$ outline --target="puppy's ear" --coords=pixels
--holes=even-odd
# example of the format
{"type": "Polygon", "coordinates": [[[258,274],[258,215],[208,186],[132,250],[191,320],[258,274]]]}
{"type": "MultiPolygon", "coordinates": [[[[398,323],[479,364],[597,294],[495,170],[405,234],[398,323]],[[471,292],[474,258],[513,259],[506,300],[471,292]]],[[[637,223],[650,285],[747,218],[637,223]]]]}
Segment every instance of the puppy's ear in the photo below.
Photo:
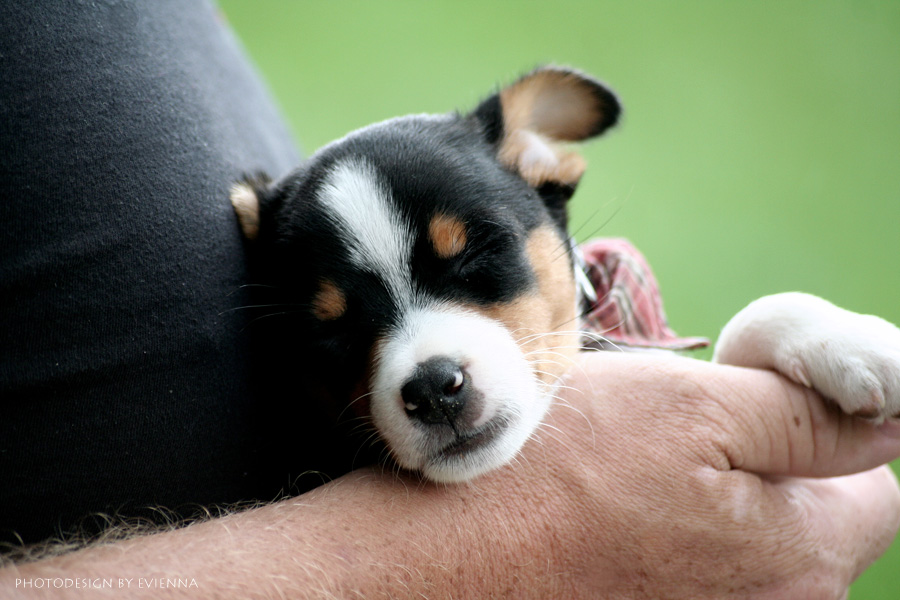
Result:
{"type": "Polygon", "coordinates": [[[616,96],[599,82],[587,75],[574,70],[560,67],[542,67],[526,75],[483,102],[472,114],[481,122],[489,142],[496,145],[498,158],[501,163],[517,172],[534,188],[573,191],[585,169],[585,162],[579,155],[564,148],[562,143],[581,141],[601,134],[617,122],[621,109],[616,96]]]}
{"type": "Polygon", "coordinates": [[[269,177],[262,172],[251,176],[247,176],[232,186],[230,192],[230,199],[245,238],[250,241],[254,241],[259,237],[260,223],[260,214],[269,193],[271,181],[269,177]]]}

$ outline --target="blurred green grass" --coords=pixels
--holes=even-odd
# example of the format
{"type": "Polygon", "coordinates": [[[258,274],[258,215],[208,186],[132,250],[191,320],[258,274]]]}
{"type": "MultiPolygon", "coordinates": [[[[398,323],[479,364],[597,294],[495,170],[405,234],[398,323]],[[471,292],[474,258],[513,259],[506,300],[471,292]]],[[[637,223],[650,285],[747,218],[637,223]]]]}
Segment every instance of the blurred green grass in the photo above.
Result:
{"type": "MultiPolygon", "coordinates": [[[[900,1],[854,0],[728,2],[724,1],[532,1],[474,2],[221,0],[220,6],[268,82],[306,153],[362,125],[405,113],[468,109],[498,85],[541,63],[571,64],[600,77],[620,94],[626,114],[619,128],[583,150],[590,167],[573,202],[573,222],[581,241],[593,235],[627,236],[645,253],[659,278],[671,324],[681,334],[714,337],[728,318],[753,298],[769,293],[798,289],[821,295],[845,307],[900,322],[900,272],[895,264],[900,248],[900,1]]],[[[900,595],[900,546],[899,542],[853,586],[853,600],[896,600],[900,595]]]]}

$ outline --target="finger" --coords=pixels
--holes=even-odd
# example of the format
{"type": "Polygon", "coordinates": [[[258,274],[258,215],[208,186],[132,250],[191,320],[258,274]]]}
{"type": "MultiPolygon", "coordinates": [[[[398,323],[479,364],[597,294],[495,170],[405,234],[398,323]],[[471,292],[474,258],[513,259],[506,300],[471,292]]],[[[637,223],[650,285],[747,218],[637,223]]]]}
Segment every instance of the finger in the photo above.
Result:
{"type": "Polygon", "coordinates": [[[818,549],[820,559],[824,558],[831,564],[827,568],[847,579],[842,584],[848,585],[888,549],[900,528],[900,488],[892,470],[885,466],[859,474],[829,479],[803,479],[789,478],[778,481],[774,486],[787,497],[802,506],[807,515],[809,526],[806,534],[815,537],[811,541],[818,549]]]}
{"type": "Polygon", "coordinates": [[[711,395],[713,418],[718,418],[724,437],[719,439],[731,467],[764,474],[809,477],[832,477],[869,470],[900,457],[900,421],[889,420],[879,425],[861,418],[846,415],[812,391],[796,384],[773,372],[735,367],[722,367],[716,370],[711,395]]]}
{"type": "Polygon", "coordinates": [[[900,421],[887,421],[879,426],[863,419],[847,416],[827,403],[814,392],[770,371],[722,365],[671,355],[620,353],[584,354],[570,374],[569,385],[603,401],[597,409],[612,413],[611,422],[635,429],[634,435],[675,442],[674,451],[691,451],[698,461],[721,470],[740,469],[766,475],[815,477],[831,477],[869,470],[900,457],[900,421]]]}

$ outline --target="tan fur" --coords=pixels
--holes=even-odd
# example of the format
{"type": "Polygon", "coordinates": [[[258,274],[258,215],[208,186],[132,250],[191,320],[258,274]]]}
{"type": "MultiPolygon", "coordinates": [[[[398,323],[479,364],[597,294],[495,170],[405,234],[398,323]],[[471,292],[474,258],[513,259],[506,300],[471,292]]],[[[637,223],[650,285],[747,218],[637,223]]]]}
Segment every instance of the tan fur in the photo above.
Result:
{"type": "Polygon", "coordinates": [[[333,282],[325,280],[321,283],[318,291],[313,300],[313,314],[320,320],[324,321],[336,319],[343,315],[347,308],[345,295],[333,282]]]}
{"type": "Polygon", "coordinates": [[[443,214],[439,214],[432,219],[429,225],[429,236],[437,256],[444,259],[452,258],[462,252],[467,242],[466,229],[464,223],[454,217],[443,214]]]}
{"type": "Polygon", "coordinates": [[[508,131],[525,129],[537,132],[556,140],[575,141],[583,139],[589,135],[592,128],[601,116],[601,108],[596,99],[575,74],[552,70],[548,70],[535,73],[504,89],[500,94],[504,117],[504,124],[508,131]]]}
{"type": "Polygon", "coordinates": [[[516,170],[533,187],[548,182],[554,182],[570,185],[576,185],[585,171],[585,161],[578,155],[565,149],[559,142],[580,140],[589,136],[594,125],[601,118],[599,102],[575,75],[557,71],[542,71],[523,79],[500,92],[504,118],[504,137],[500,142],[499,158],[502,163],[516,170]]]}
{"type": "Polygon", "coordinates": [[[532,187],[537,187],[547,182],[555,182],[573,186],[578,183],[586,168],[586,163],[580,155],[569,151],[538,134],[527,130],[516,130],[506,134],[499,150],[498,157],[501,163],[516,170],[532,187]]]}
{"type": "Polygon", "coordinates": [[[496,304],[480,311],[487,316],[503,323],[512,333],[535,370],[540,380],[546,383],[552,383],[565,371],[578,349],[578,334],[573,331],[578,328],[575,319],[575,285],[572,271],[563,242],[557,233],[550,225],[535,228],[527,241],[526,250],[537,280],[537,290],[511,303],[496,304]]]}
{"type": "Polygon", "coordinates": [[[249,240],[255,240],[259,232],[259,202],[255,192],[251,186],[242,182],[233,185],[230,192],[230,198],[244,235],[249,240]]]}

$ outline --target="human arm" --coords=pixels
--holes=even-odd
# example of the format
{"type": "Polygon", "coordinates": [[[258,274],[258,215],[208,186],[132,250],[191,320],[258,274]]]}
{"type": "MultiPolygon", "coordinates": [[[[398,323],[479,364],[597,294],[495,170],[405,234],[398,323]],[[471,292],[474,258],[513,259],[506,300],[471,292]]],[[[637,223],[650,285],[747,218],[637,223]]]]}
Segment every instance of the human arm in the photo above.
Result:
{"type": "MultiPolygon", "coordinates": [[[[548,420],[515,463],[466,485],[438,486],[376,468],[359,470],[300,497],[172,531],[3,570],[0,590],[38,597],[46,590],[16,588],[16,579],[51,577],[132,579],[129,595],[212,597],[494,597],[841,598],[850,582],[886,549],[900,525],[900,496],[895,479],[885,467],[837,479],[794,479],[798,476],[842,475],[870,469],[900,455],[900,427],[892,421],[879,428],[827,409],[813,393],[770,372],[713,365],[683,358],[610,354],[586,355],[572,371],[548,420]],[[196,587],[176,589],[138,589],[138,579],[179,578],[195,579],[196,587]]],[[[122,596],[123,589],[49,590],[60,597],[122,596]]]]}

